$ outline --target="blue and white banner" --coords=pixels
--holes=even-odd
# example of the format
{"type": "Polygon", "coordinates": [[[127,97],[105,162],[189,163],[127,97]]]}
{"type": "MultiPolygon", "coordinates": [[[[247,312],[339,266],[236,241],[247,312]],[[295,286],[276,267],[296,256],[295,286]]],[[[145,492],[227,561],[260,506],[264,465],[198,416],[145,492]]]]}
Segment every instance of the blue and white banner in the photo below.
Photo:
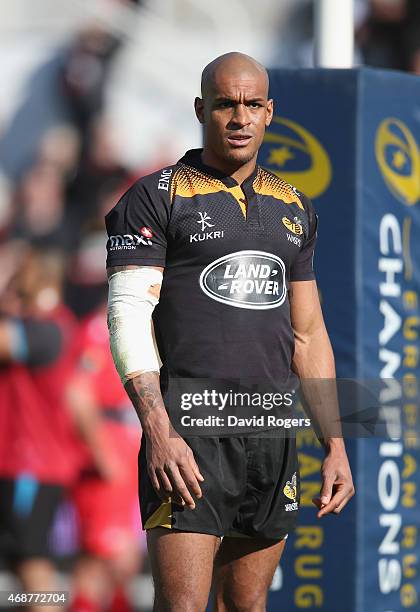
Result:
{"type": "Polygon", "coordinates": [[[311,197],[320,219],[315,263],[325,319],[335,350],[338,377],[381,381],[379,414],[387,423],[387,436],[355,439],[347,441],[357,494],[341,515],[318,520],[311,499],[319,493],[322,452],[307,432],[299,432],[302,493],[299,528],[290,539],[270,595],[269,610],[321,609],[330,612],[395,612],[420,609],[420,554],[419,467],[420,455],[418,390],[420,341],[420,79],[396,72],[359,69],[355,70],[286,70],[270,72],[271,94],[275,103],[275,116],[261,151],[259,162],[280,175],[311,197]]]}

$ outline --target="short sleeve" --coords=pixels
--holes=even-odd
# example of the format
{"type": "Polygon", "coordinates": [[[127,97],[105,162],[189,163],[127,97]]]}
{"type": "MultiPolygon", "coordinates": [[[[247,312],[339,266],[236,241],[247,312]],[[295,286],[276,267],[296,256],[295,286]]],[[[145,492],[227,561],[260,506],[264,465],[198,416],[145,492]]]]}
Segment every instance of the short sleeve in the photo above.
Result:
{"type": "Polygon", "coordinates": [[[167,240],[166,235],[169,222],[170,207],[168,190],[158,188],[158,178],[153,174],[138,181],[126,192],[115,206],[105,217],[105,222],[108,235],[107,246],[107,267],[126,265],[148,265],[165,267],[167,240]]]}
{"type": "Polygon", "coordinates": [[[313,264],[314,254],[317,237],[317,233],[318,219],[313,207],[312,202],[305,196],[301,193],[301,200],[307,213],[308,223],[308,230],[305,234],[305,239],[299,253],[290,270],[290,281],[315,280],[315,274],[313,264]]]}

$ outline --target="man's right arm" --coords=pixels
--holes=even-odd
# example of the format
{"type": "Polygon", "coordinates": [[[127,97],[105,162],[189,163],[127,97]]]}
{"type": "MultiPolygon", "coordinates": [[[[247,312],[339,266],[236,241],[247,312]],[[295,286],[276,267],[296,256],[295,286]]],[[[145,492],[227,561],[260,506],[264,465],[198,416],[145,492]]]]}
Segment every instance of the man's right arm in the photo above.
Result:
{"type": "Polygon", "coordinates": [[[150,348],[152,340],[152,330],[151,313],[159,298],[160,283],[152,283],[141,290],[138,280],[141,275],[146,278],[151,268],[162,273],[163,267],[126,265],[109,267],[107,271],[110,285],[108,319],[113,357],[126,391],[131,400],[140,420],[146,438],[148,471],[153,485],[161,499],[166,500],[170,497],[175,502],[193,509],[195,505],[192,494],[199,498],[201,494],[200,483],[203,479],[190,448],[172,427],[161,395],[157,360],[144,361],[140,353],[136,357],[136,352],[145,346],[150,348]],[[125,339],[136,337],[136,343],[130,344],[125,339]],[[124,294],[125,286],[128,290],[126,298],[124,294]],[[148,315],[144,316],[146,303],[148,315]],[[139,274],[133,273],[137,270],[139,274]]]}

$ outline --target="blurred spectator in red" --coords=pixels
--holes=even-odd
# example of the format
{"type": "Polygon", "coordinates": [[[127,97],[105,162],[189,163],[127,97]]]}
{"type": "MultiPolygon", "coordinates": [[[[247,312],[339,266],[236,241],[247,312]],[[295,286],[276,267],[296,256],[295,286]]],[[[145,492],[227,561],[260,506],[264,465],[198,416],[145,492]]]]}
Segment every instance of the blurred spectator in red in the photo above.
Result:
{"type": "Polygon", "coordinates": [[[9,259],[0,299],[0,553],[9,560],[20,579],[24,591],[53,590],[55,586],[48,545],[49,529],[64,488],[72,482],[77,472],[77,459],[70,416],[64,404],[63,391],[74,368],[75,352],[72,348],[76,325],[73,315],[62,303],[61,288],[65,261],[59,251],[29,248],[21,242],[10,245],[9,259]]]}
{"type": "Polygon", "coordinates": [[[357,39],[363,55],[364,63],[375,67],[396,69],[420,74],[420,0],[370,0],[370,14],[358,33],[357,39]]]}
{"type": "Polygon", "coordinates": [[[140,537],[141,532],[137,492],[137,459],[140,443],[140,428],[137,417],[115,370],[109,348],[108,332],[106,322],[106,306],[104,301],[98,310],[84,322],[81,329],[78,365],[68,392],[69,402],[77,422],[84,425],[81,432],[85,441],[85,459],[83,468],[73,492],[73,498],[79,517],[82,555],[75,567],[73,588],[74,596],[71,609],[78,612],[108,610],[115,612],[123,612],[131,609],[126,589],[131,579],[139,569],[141,560],[140,537]]]}

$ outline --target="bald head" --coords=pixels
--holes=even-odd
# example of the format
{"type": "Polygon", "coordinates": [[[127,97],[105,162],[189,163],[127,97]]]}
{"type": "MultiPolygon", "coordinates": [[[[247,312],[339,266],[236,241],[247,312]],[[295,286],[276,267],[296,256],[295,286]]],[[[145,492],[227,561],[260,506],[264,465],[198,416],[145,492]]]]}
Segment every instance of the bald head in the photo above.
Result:
{"type": "Polygon", "coordinates": [[[269,80],[267,71],[261,64],[251,57],[245,54],[237,52],[229,52],[218,57],[208,64],[203,70],[201,80],[201,94],[203,99],[209,94],[217,90],[220,79],[226,79],[245,78],[254,79],[261,84],[265,91],[265,95],[268,96],[269,80]]]}
{"type": "Polygon", "coordinates": [[[196,98],[194,103],[196,116],[204,128],[203,162],[222,171],[235,174],[235,178],[248,176],[255,166],[258,150],[263,141],[265,130],[270,124],[273,113],[273,100],[268,99],[269,80],[266,69],[254,59],[242,53],[232,52],[218,57],[204,68],[201,81],[202,97],[196,98]]]}

